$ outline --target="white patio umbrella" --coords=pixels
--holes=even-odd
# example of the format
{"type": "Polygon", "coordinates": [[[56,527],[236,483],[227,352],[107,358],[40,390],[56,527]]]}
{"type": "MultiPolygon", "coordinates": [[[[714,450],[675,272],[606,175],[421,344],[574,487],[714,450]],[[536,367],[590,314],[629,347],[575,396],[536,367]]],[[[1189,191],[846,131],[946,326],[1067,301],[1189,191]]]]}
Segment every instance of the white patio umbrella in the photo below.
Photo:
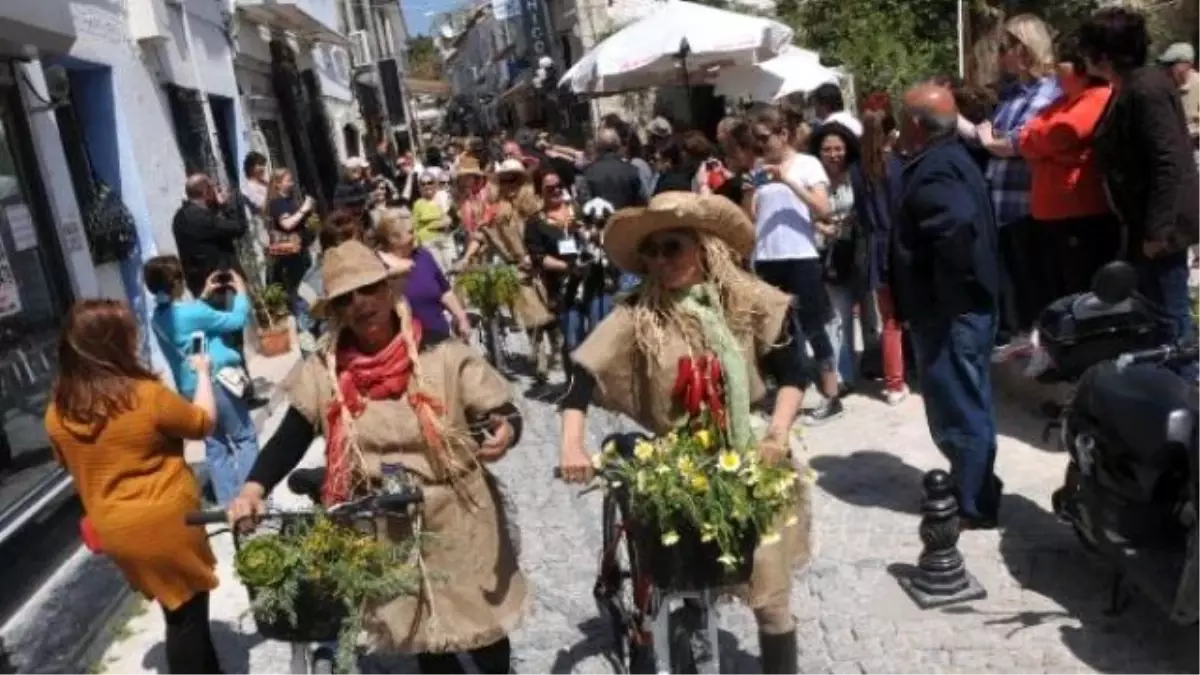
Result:
{"type": "Polygon", "coordinates": [[[680,0],[669,0],[651,14],[625,27],[600,43],[568,70],[560,80],[560,86],[569,86],[574,93],[604,94],[674,83],[699,82],[709,78],[708,74],[721,67],[748,66],[772,58],[789,44],[793,35],[792,29],[777,21],[714,8],[680,0]]]}
{"type": "Polygon", "coordinates": [[[826,83],[837,83],[841,78],[836,70],[822,65],[816,52],[789,45],[779,56],[754,65],[722,69],[715,80],[715,94],[732,98],[747,98],[761,102],[772,103],[792,93],[807,93],[826,83]]]}

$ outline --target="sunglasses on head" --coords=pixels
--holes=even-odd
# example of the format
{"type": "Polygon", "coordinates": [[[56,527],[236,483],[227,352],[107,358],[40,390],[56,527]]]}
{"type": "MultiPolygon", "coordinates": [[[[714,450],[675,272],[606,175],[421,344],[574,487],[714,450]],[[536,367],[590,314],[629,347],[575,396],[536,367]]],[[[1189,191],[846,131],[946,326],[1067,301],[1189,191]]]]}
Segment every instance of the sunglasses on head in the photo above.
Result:
{"type": "Polygon", "coordinates": [[[375,295],[381,291],[386,285],[386,279],[381,281],[361,287],[331,299],[330,303],[332,307],[338,310],[344,309],[350,306],[352,299],[356,296],[370,297],[375,295]]]}
{"type": "Polygon", "coordinates": [[[683,236],[669,236],[656,239],[652,237],[645,239],[638,248],[639,255],[645,259],[658,259],[671,260],[678,256],[685,248],[686,242],[683,236]]]}

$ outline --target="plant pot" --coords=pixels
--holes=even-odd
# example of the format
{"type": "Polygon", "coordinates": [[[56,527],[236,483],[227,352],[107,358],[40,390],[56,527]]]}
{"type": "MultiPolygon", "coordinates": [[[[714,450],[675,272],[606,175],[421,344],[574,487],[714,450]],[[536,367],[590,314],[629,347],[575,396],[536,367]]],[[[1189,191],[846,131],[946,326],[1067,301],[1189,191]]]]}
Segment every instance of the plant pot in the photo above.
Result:
{"type": "Polygon", "coordinates": [[[261,356],[272,357],[288,353],[291,349],[291,338],[289,325],[285,322],[283,324],[267,328],[259,328],[257,335],[258,352],[261,356]]]}
{"type": "Polygon", "coordinates": [[[635,535],[641,558],[648,565],[650,576],[658,589],[682,591],[724,587],[747,582],[752,574],[754,551],[759,537],[753,530],[744,535],[738,552],[743,560],[731,569],[719,562],[720,550],[715,542],[702,542],[698,528],[682,524],[674,529],[680,540],[671,546],[664,545],[661,539],[662,535],[656,527],[638,527],[635,535]]]}

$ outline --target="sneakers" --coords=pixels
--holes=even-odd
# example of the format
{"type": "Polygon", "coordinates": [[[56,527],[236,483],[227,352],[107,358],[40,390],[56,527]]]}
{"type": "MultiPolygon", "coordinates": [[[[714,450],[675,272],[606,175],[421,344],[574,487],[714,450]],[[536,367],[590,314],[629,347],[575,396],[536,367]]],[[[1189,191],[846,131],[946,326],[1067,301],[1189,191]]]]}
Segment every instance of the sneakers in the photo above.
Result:
{"type": "Polygon", "coordinates": [[[1028,354],[1034,347],[1030,334],[1020,334],[1006,344],[996,346],[993,351],[991,356],[992,362],[997,364],[1003,363],[1016,356],[1028,354]]]}
{"type": "Polygon", "coordinates": [[[844,415],[845,409],[841,399],[835,398],[833,399],[826,399],[821,405],[806,411],[805,416],[809,425],[820,425],[844,415]]]}
{"type": "Polygon", "coordinates": [[[897,406],[909,396],[910,390],[907,385],[902,385],[900,389],[888,390],[885,393],[885,400],[889,406],[897,406]]]}

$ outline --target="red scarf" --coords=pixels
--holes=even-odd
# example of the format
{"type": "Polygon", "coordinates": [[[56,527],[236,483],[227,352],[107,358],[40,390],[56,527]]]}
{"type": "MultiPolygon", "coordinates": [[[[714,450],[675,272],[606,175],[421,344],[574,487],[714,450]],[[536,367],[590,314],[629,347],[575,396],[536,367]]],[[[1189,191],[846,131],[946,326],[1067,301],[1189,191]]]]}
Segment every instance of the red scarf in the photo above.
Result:
{"type": "MultiPolygon", "coordinates": [[[[400,398],[407,392],[413,369],[415,355],[410,353],[409,343],[401,332],[386,347],[374,354],[366,355],[346,343],[337,347],[336,360],[337,381],[347,411],[354,418],[360,417],[366,409],[366,402],[400,398]]],[[[351,493],[352,463],[342,415],[342,406],[334,399],[327,411],[326,477],[322,490],[322,501],[327,506],[346,501],[351,493]]],[[[421,343],[421,325],[414,318],[412,331],[415,345],[421,343]]]]}

